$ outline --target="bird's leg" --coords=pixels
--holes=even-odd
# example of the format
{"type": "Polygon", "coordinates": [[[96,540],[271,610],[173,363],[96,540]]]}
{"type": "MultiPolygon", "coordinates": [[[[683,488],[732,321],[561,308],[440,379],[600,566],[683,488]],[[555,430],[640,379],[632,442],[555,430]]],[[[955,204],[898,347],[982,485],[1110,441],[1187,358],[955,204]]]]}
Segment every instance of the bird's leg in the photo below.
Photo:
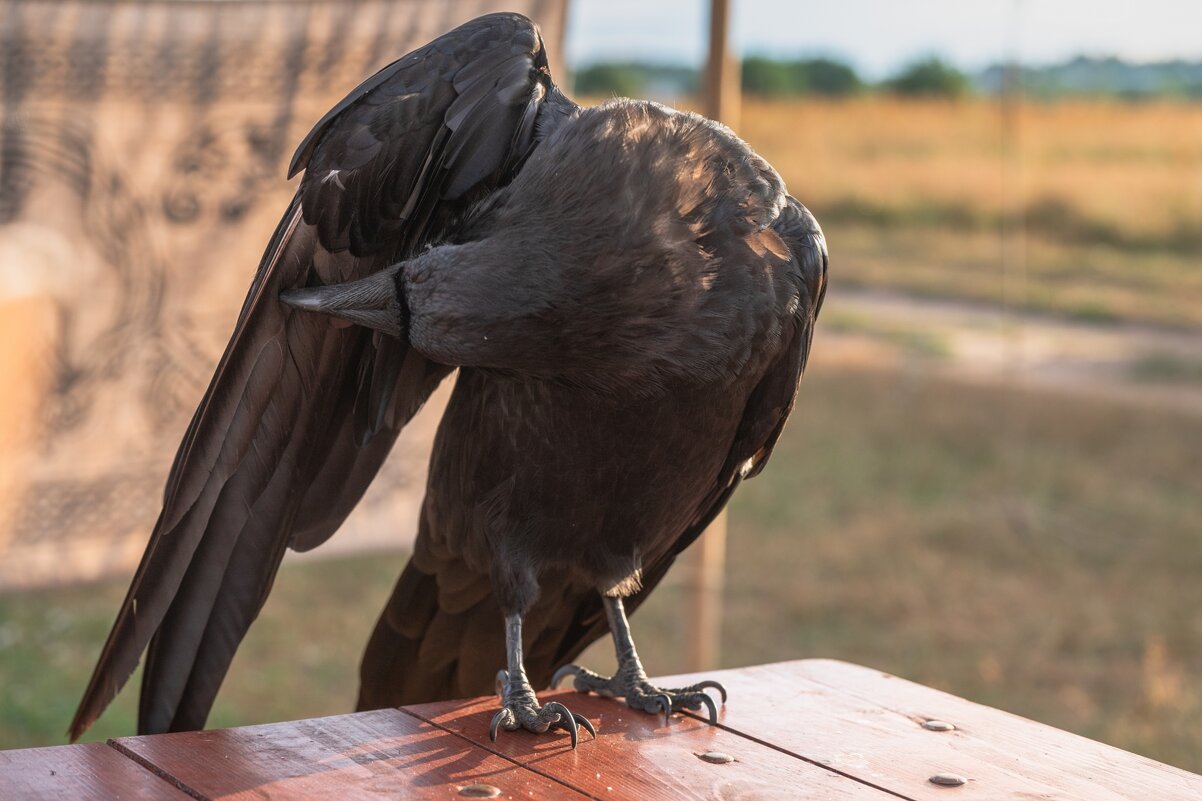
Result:
{"type": "Polygon", "coordinates": [[[605,607],[617,654],[618,668],[614,676],[608,678],[574,665],[567,665],[557,670],[552,679],[553,688],[566,676],[574,675],[574,689],[580,692],[592,692],[609,697],[624,697],[629,707],[647,712],[663,711],[666,715],[675,710],[698,710],[704,705],[708,710],[711,723],[717,723],[717,708],[713,699],[704,691],[709,688],[717,689],[724,704],[727,698],[726,689],[716,681],[704,681],[694,685],[677,689],[660,689],[650,684],[637,654],[621,598],[604,596],[605,607]]]}
{"type": "Polygon", "coordinates": [[[582,716],[573,714],[562,703],[552,702],[540,707],[534,691],[529,682],[524,668],[521,635],[522,621],[520,613],[506,616],[507,670],[500,670],[497,675],[497,690],[502,700],[502,708],[492,719],[489,730],[490,739],[495,741],[500,727],[510,732],[522,728],[537,734],[560,728],[567,730],[570,734],[572,747],[576,748],[578,741],[578,727],[585,728],[595,739],[596,731],[592,723],[582,716]]]}

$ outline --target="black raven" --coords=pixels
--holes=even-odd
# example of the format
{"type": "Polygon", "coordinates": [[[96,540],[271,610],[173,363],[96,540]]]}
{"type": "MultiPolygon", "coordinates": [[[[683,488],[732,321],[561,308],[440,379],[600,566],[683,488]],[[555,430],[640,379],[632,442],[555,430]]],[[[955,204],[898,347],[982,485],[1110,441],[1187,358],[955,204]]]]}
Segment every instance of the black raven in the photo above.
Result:
{"type": "Polygon", "coordinates": [[[503,703],[490,729],[568,730],[594,727],[556,702],[540,707],[533,690],[607,629],[613,633],[620,667],[611,679],[568,665],[577,689],[618,696],[641,711],[715,708],[708,683],[672,691],[651,686],[634,650],[626,618],[719,511],[740,481],[761,471],[791,410],[826,286],[826,245],[814,217],[787,193],[778,173],[727,129],[698,115],[625,99],[582,110],[555,88],[537,28],[520,14],[494,14],[471,21],[382,69],[326,114],[300,145],[288,172],[305,174],[261,261],[227,349],[184,437],[167,481],[163,509],[69,732],[74,740],[101,714],[148,650],[139,706],[140,734],[201,728],[237,647],[264,602],[285,549],[308,550],[328,539],[355,506],[406,423],[440,382],[458,367],[457,381],[436,438],[415,548],[371,637],[361,668],[360,710],[473,695],[499,687],[503,703]]]}

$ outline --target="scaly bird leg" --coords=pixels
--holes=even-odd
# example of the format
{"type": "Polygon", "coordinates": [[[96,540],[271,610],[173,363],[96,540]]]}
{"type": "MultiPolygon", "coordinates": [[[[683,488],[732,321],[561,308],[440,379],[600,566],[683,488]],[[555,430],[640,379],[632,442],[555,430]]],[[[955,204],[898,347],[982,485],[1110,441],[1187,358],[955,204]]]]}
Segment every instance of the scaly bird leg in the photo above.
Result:
{"type": "Polygon", "coordinates": [[[717,708],[712,698],[704,691],[708,688],[717,689],[724,704],[728,696],[725,688],[716,681],[705,681],[680,689],[660,689],[650,684],[635,649],[622,599],[605,596],[604,601],[618,660],[618,669],[614,676],[607,678],[581,667],[569,664],[557,670],[550,685],[555,688],[563,678],[569,675],[574,676],[574,689],[580,692],[592,692],[609,697],[624,697],[629,707],[651,713],[662,711],[666,715],[675,710],[699,710],[703,705],[707,707],[711,723],[717,723],[717,708]]]}
{"type": "Polygon", "coordinates": [[[552,702],[540,708],[536,695],[527,678],[523,661],[521,630],[522,622],[520,614],[506,616],[506,637],[508,670],[499,671],[497,677],[497,690],[502,700],[502,708],[492,719],[489,729],[490,740],[495,741],[500,727],[510,732],[522,728],[535,733],[544,733],[550,730],[561,728],[569,732],[573,750],[578,744],[578,726],[585,729],[596,739],[596,731],[592,723],[582,716],[573,714],[562,703],[552,702]]]}

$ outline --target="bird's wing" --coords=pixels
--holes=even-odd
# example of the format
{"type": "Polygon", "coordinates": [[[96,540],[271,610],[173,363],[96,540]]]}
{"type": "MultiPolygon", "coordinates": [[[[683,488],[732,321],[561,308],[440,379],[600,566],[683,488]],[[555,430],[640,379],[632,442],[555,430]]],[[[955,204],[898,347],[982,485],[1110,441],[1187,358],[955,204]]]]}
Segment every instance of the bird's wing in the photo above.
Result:
{"type": "Polygon", "coordinates": [[[300,146],[289,172],[306,169],[303,179],[261,262],[224,355],[184,437],[167,481],[162,512],[69,731],[74,740],[96,719],[128,679],[149,643],[139,714],[139,733],[201,728],[236,648],[264,602],[287,545],[303,550],[325,541],[359,500],[404,425],[450,368],[428,362],[401,340],[284,307],[277,299],[283,289],[346,281],[372,274],[448,234],[468,206],[511,178],[535,144],[536,119],[549,103],[562,118],[569,103],[552,87],[538,29],[520,14],[494,14],[474,20],[383,69],[358,88],[321,120],[300,146]]]}
{"type": "MultiPolygon", "coordinates": [[[[808,359],[815,322],[826,292],[828,259],[825,239],[812,213],[790,196],[771,229],[789,251],[788,276],[798,284],[798,305],[790,321],[777,355],[749,397],[725,464],[692,523],[676,538],[667,551],[644,566],[641,589],[624,602],[628,612],[637,608],[664,577],[678,555],[697,539],[723,509],[742,479],[756,476],[765,465],[794,406],[800,380],[808,359]]],[[[606,632],[607,624],[599,598],[594,595],[581,598],[570,624],[544,636],[542,643],[529,649],[526,668],[533,682],[548,679],[552,670],[575,659],[584,648],[606,632]]]]}
{"type": "Polygon", "coordinates": [[[808,361],[815,323],[825,297],[828,255],[824,236],[813,215],[793,197],[787,197],[785,207],[771,228],[788,249],[790,260],[789,278],[798,282],[798,305],[786,330],[785,344],[749,398],[729,456],[722,472],[723,476],[749,478],[758,475],[766,463],[792,411],[803,372],[808,361]]]}

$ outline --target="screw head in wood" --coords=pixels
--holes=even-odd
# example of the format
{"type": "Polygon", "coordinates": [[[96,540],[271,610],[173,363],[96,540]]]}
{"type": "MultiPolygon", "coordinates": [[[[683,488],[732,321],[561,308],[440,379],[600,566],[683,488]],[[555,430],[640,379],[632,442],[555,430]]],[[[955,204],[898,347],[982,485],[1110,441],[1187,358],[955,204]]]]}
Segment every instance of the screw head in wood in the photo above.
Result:
{"type": "Polygon", "coordinates": [[[501,790],[493,785],[480,783],[460,787],[458,791],[461,796],[476,798],[493,798],[501,795],[501,790]]]}
{"type": "Polygon", "coordinates": [[[955,730],[956,727],[952,724],[945,721],[932,719],[926,721],[922,724],[923,728],[931,731],[942,732],[955,730]]]}
{"type": "Polygon", "coordinates": [[[706,762],[714,764],[724,764],[736,761],[733,756],[723,752],[713,751],[709,751],[701,754],[697,754],[698,758],[706,762]]]}
{"type": "Polygon", "coordinates": [[[965,777],[956,774],[948,773],[940,773],[930,777],[929,781],[934,784],[941,786],[956,787],[966,784],[967,780],[965,777]]]}

